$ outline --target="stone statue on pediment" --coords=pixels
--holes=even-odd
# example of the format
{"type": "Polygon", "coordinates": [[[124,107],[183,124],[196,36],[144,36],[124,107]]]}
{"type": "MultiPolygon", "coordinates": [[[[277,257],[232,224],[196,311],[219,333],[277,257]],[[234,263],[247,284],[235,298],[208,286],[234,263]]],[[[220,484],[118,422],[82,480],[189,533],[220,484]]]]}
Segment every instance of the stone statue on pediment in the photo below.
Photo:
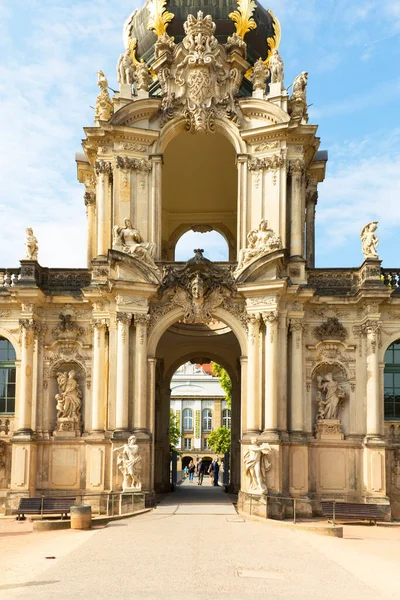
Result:
{"type": "Polygon", "coordinates": [[[236,271],[238,273],[255,260],[269,253],[281,248],[282,246],[280,237],[275,234],[273,230],[268,227],[268,222],[264,218],[257,229],[250,231],[247,237],[248,243],[247,247],[241,250],[240,249],[238,265],[236,271]]]}
{"type": "Polygon", "coordinates": [[[121,251],[140,259],[153,269],[157,269],[154,260],[156,245],[152,242],[144,242],[139,230],[133,227],[130,219],[126,218],[124,221],[124,227],[114,226],[113,231],[114,236],[113,243],[113,249],[121,251]]]}
{"type": "Polygon", "coordinates": [[[119,84],[133,84],[134,80],[134,72],[135,70],[130,48],[127,48],[125,52],[121,54],[117,64],[117,75],[119,84]]]}

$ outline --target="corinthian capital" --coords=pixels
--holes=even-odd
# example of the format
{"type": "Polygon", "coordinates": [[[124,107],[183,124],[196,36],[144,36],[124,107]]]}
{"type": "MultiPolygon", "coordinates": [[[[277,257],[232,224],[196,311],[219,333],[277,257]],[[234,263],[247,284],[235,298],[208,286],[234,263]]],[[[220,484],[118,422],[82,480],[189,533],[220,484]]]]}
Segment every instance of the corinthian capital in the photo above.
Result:
{"type": "Polygon", "coordinates": [[[134,313],[134,324],[137,325],[147,325],[150,321],[150,315],[148,314],[138,313],[134,313]]]}
{"type": "Polygon", "coordinates": [[[263,311],[262,316],[263,320],[266,325],[269,324],[277,323],[279,319],[279,312],[275,310],[272,311],[264,312],[263,311]]]}
{"type": "Polygon", "coordinates": [[[111,164],[109,161],[101,160],[97,160],[94,165],[96,174],[98,175],[103,174],[110,174],[111,172],[111,164]]]}
{"type": "Polygon", "coordinates": [[[303,175],[305,168],[305,162],[303,158],[296,158],[298,159],[291,160],[290,163],[289,169],[291,174],[295,176],[299,176],[303,175]]]}
{"type": "Polygon", "coordinates": [[[126,312],[117,312],[116,315],[116,324],[120,323],[124,325],[130,325],[132,320],[132,313],[126,312]]]}

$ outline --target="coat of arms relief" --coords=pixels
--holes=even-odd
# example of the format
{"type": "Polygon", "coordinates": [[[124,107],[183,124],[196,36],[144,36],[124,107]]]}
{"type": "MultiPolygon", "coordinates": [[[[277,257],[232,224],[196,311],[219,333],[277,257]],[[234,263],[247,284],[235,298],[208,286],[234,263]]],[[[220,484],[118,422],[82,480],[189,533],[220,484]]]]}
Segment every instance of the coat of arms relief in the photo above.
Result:
{"type": "Polygon", "coordinates": [[[189,15],[184,27],[186,35],[181,44],[176,45],[171,37],[165,32],[157,41],[155,47],[155,60],[153,68],[161,84],[162,102],[161,111],[163,124],[177,116],[182,116],[186,119],[187,129],[193,133],[205,133],[214,131],[216,116],[225,117],[237,123],[241,120],[237,97],[243,76],[249,66],[245,59],[246,45],[235,33],[229,38],[227,44],[221,45],[214,36],[216,26],[210,15],[204,16],[200,10],[196,17],[189,15]]]}

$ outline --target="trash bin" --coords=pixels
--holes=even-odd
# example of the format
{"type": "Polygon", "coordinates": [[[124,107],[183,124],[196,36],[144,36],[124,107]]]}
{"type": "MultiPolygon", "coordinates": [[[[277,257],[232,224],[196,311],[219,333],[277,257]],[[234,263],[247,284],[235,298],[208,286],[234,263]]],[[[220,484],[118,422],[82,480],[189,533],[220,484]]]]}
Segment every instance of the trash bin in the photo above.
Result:
{"type": "Polygon", "coordinates": [[[91,509],[91,505],[81,505],[77,506],[71,506],[71,512],[70,510],[71,518],[71,529],[80,530],[86,530],[91,529],[92,524],[91,509]]]}

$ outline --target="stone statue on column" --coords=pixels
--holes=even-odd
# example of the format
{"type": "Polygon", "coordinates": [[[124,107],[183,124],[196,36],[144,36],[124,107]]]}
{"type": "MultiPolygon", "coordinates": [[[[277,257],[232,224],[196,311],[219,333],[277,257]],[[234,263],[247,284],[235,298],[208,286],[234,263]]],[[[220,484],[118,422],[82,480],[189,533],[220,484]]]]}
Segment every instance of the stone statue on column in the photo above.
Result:
{"type": "Polygon", "coordinates": [[[101,70],[97,72],[98,78],[97,85],[99,86],[100,90],[96,100],[95,113],[95,119],[102,121],[108,121],[113,114],[114,110],[113,104],[110,98],[108,90],[108,81],[103,72],[101,70]]]}
{"type": "Polygon", "coordinates": [[[374,233],[377,230],[378,222],[371,222],[362,229],[360,236],[362,243],[362,251],[365,259],[370,258],[379,259],[377,248],[379,244],[378,236],[374,233]]]}
{"type": "Polygon", "coordinates": [[[244,456],[245,472],[248,479],[248,488],[250,493],[259,495],[268,493],[266,482],[266,475],[272,466],[267,457],[271,454],[272,449],[268,443],[259,444],[257,438],[253,437],[244,456]]]}
{"type": "Polygon", "coordinates": [[[271,75],[271,84],[278,83],[283,83],[284,75],[284,64],[282,59],[279,53],[277,48],[274,48],[268,63],[268,65],[271,75]]]}
{"type": "Polygon", "coordinates": [[[25,243],[26,249],[26,259],[31,260],[38,261],[38,252],[39,248],[38,245],[38,241],[33,232],[33,228],[26,228],[26,239],[25,243]]]}
{"type": "Polygon", "coordinates": [[[123,476],[123,481],[122,488],[124,492],[133,491],[140,491],[142,486],[140,479],[139,479],[141,463],[141,457],[139,454],[139,448],[136,442],[136,436],[132,435],[129,438],[127,443],[120,447],[114,449],[114,452],[118,452],[117,465],[123,476]]]}
{"type": "Polygon", "coordinates": [[[303,72],[295,78],[292,88],[292,95],[289,102],[289,111],[292,121],[307,123],[308,121],[308,111],[306,95],[306,89],[308,81],[308,72],[303,72]]]}
{"type": "Polygon", "coordinates": [[[121,54],[117,64],[117,75],[119,84],[127,84],[132,85],[134,81],[134,75],[135,69],[133,60],[131,56],[131,51],[128,47],[125,52],[121,54]]]}
{"type": "Polygon", "coordinates": [[[250,79],[253,85],[253,89],[254,91],[258,90],[264,93],[266,88],[266,81],[269,75],[269,70],[266,66],[261,58],[260,58],[255,62],[250,79]]]}

